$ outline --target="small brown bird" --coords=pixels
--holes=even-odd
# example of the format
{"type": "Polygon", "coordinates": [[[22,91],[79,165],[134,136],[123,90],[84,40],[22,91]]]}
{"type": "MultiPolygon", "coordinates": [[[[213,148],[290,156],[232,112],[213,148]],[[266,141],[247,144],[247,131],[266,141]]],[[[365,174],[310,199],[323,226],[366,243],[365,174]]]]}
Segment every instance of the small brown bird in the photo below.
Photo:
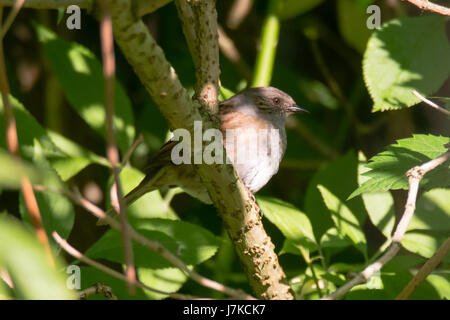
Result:
{"type": "MultiPolygon", "coordinates": [[[[247,89],[225,101],[221,102],[219,106],[219,115],[222,123],[220,129],[227,155],[243,182],[252,193],[256,192],[262,188],[277,172],[286,147],[285,121],[287,116],[295,112],[308,112],[297,106],[294,100],[289,95],[274,87],[259,87],[247,89]],[[237,141],[229,141],[237,136],[237,141]]],[[[148,192],[165,187],[180,187],[189,194],[206,203],[211,203],[207,190],[203,185],[192,164],[183,164],[175,165],[172,160],[172,150],[179,142],[172,139],[162,147],[145,171],[146,175],[142,182],[125,196],[126,205],[129,205],[148,192]]]]}

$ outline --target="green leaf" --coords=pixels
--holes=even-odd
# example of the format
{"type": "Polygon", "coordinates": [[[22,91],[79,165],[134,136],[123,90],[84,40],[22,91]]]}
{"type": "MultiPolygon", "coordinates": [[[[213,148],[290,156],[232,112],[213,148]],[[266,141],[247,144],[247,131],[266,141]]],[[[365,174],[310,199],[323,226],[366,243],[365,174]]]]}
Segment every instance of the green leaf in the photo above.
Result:
{"type": "Polygon", "coordinates": [[[53,167],[60,176],[63,181],[66,181],[78,173],[90,164],[95,163],[108,167],[110,166],[108,160],[103,157],[99,156],[94,153],[83,148],[74,142],[55,132],[47,131],[49,137],[56,147],[64,153],[64,156],[58,156],[50,157],[49,160],[53,167]]]}
{"type": "MultiPolygon", "coordinates": [[[[383,234],[386,238],[390,238],[395,223],[394,200],[390,192],[384,192],[362,193],[362,199],[371,221],[383,234]]],[[[358,167],[358,183],[360,186],[369,179],[371,179],[363,175],[370,170],[367,166],[366,158],[360,152],[359,157],[360,163],[358,167]]]]}
{"type": "MultiPolygon", "coordinates": [[[[90,50],[76,43],[67,41],[58,37],[50,30],[40,25],[35,26],[40,41],[43,45],[44,51],[71,105],[89,125],[103,136],[105,136],[105,120],[104,97],[103,89],[104,85],[102,66],[100,62],[90,50]]],[[[116,141],[120,150],[125,153],[133,141],[135,133],[133,115],[129,99],[120,83],[116,79],[115,84],[114,96],[115,106],[114,124],[116,132],[116,141]]]]}
{"type": "Polygon", "coordinates": [[[28,177],[32,183],[39,183],[43,180],[43,176],[42,171],[35,167],[29,164],[24,161],[19,161],[14,157],[13,157],[4,150],[0,149],[0,161],[1,165],[0,176],[0,186],[4,188],[12,188],[16,189],[21,187],[22,177],[28,177]]]}
{"type": "Polygon", "coordinates": [[[339,31],[349,45],[362,53],[366,46],[367,41],[371,35],[372,31],[366,27],[366,22],[368,18],[368,14],[366,13],[367,7],[371,1],[364,1],[364,4],[354,0],[340,0],[336,2],[337,7],[339,31]]]}
{"type": "Polygon", "coordinates": [[[220,86],[219,91],[219,100],[222,101],[226,100],[230,98],[235,95],[235,93],[229,89],[222,86],[220,86]]]}
{"type": "Polygon", "coordinates": [[[413,106],[421,101],[410,92],[416,90],[426,97],[438,90],[449,77],[450,69],[450,46],[445,30],[446,18],[438,15],[418,17],[405,17],[393,20],[383,25],[382,29],[373,33],[369,40],[363,61],[363,72],[366,85],[374,103],[372,112],[398,109],[413,106]]]}
{"type": "MultiPolygon", "coordinates": [[[[32,159],[34,155],[35,140],[38,140],[41,146],[46,154],[57,154],[62,155],[60,151],[57,149],[48,136],[45,130],[36,120],[24,107],[19,101],[12,96],[9,97],[12,105],[16,121],[17,131],[21,155],[25,158],[32,159]]],[[[5,123],[3,102],[0,98],[0,146],[5,149],[6,149],[5,123]]]]}
{"type": "Polygon", "coordinates": [[[408,227],[408,231],[413,230],[435,230],[450,231],[450,189],[433,189],[420,196],[419,200],[417,201],[416,208],[412,219],[408,227]]]}
{"type": "Polygon", "coordinates": [[[434,254],[447,237],[434,233],[429,234],[424,232],[412,231],[408,231],[404,236],[401,242],[402,246],[406,249],[414,253],[421,255],[422,257],[429,258],[434,254]]]}
{"type": "MultiPolygon", "coordinates": [[[[366,181],[349,196],[350,199],[362,193],[383,191],[401,189],[408,189],[408,182],[405,174],[409,169],[422,164],[446,152],[445,144],[450,142],[450,138],[446,137],[429,135],[412,135],[414,137],[398,140],[397,144],[388,146],[387,150],[378,154],[372,158],[367,166],[370,170],[364,174],[371,179],[366,181]]],[[[428,189],[435,187],[445,187],[449,185],[450,181],[450,172],[448,163],[445,163],[425,175],[421,182],[421,187],[428,189]]]]}
{"type": "Polygon", "coordinates": [[[437,274],[431,274],[427,276],[427,277],[424,283],[420,284],[410,297],[411,300],[429,299],[433,299],[450,300],[450,277],[446,274],[439,275],[437,274]],[[432,286],[432,292],[428,292],[431,290],[428,290],[427,294],[421,294],[421,288],[427,285],[432,286]],[[417,295],[420,294],[420,296],[417,295]]]}
{"type": "MultiPolygon", "coordinates": [[[[216,237],[207,230],[192,224],[186,222],[163,219],[140,219],[135,222],[136,230],[141,234],[150,240],[158,242],[189,265],[195,265],[205,261],[214,255],[220,243],[220,239],[216,237]]],[[[123,263],[123,252],[121,242],[121,236],[119,232],[115,230],[108,230],[85,254],[92,258],[102,258],[116,262],[123,263]]],[[[133,249],[135,257],[135,266],[140,267],[159,269],[173,267],[173,265],[158,254],[138,243],[133,243],[133,249]]]]}
{"type": "Polygon", "coordinates": [[[367,216],[364,211],[364,207],[361,199],[353,199],[347,202],[348,195],[357,188],[357,172],[358,160],[354,153],[350,150],[347,154],[324,166],[313,176],[308,185],[305,200],[305,206],[304,211],[308,216],[313,226],[314,233],[318,239],[330,228],[334,226],[333,221],[317,187],[319,184],[324,186],[343,202],[345,201],[346,205],[355,215],[360,223],[363,224],[367,216]]]}
{"type": "Polygon", "coordinates": [[[330,211],[333,220],[339,234],[346,237],[354,243],[355,247],[359,249],[364,255],[364,257],[367,257],[367,253],[366,240],[360,224],[358,220],[346,205],[338,198],[326,188],[321,185],[316,186],[319,190],[327,207],[330,211]]]}
{"type": "MultiPolygon", "coordinates": [[[[33,159],[35,151],[35,142],[38,141],[45,156],[52,163],[53,167],[60,175],[63,180],[67,180],[92,162],[103,164],[107,163],[106,159],[100,157],[88,151],[84,150],[76,144],[56,133],[45,130],[17,99],[11,96],[10,97],[16,120],[21,155],[28,159],[33,159]]],[[[0,123],[0,146],[6,148],[5,141],[6,141],[5,134],[3,114],[3,105],[0,100],[0,117],[2,121],[0,123]]]]}
{"type": "Polygon", "coordinates": [[[299,15],[309,11],[321,4],[325,0],[304,0],[300,1],[296,0],[276,0],[277,9],[277,13],[280,19],[284,20],[293,18],[299,15]]]}
{"type": "Polygon", "coordinates": [[[19,222],[7,217],[0,217],[0,269],[5,268],[9,273],[14,284],[14,290],[18,299],[56,299],[60,300],[65,299],[76,299],[75,293],[66,288],[66,284],[65,275],[58,271],[62,267],[59,261],[56,261],[57,265],[53,267],[48,264],[45,251],[37,241],[35,235],[30,234],[19,222]]]}
{"type": "Polygon", "coordinates": [[[329,229],[328,229],[326,233],[324,233],[320,241],[321,247],[345,247],[350,246],[352,242],[349,241],[343,234],[339,232],[337,228],[333,227],[329,229]]]}
{"type": "MultiPolygon", "coordinates": [[[[43,224],[49,239],[53,242],[52,232],[56,231],[64,238],[68,237],[73,227],[75,218],[75,213],[72,202],[65,196],[58,193],[44,191],[46,192],[36,192],[35,195],[41,214],[43,224]]],[[[49,173],[44,176],[42,184],[51,189],[60,190],[64,188],[64,185],[60,178],[52,169],[49,163],[45,157],[42,149],[38,141],[35,141],[35,152],[33,162],[49,173]]],[[[23,220],[31,223],[29,213],[25,204],[23,194],[20,194],[19,201],[19,210],[23,220]]]]}
{"type": "MultiPolygon", "coordinates": [[[[152,288],[171,293],[178,291],[188,278],[186,274],[181,270],[176,268],[172,268],[160,269],[156,270],[145,268],[138,268],[137,271],[139,278],[143,283],[152,288]]],[[[168,296],[146,290],[143,291],[149,299],[162,299],[168,296]]]]}
{"type": "Polygon", "coordinates": [[[290,204],[281,200],[275,198],[258,196],[257,201],[265,217],[275,225],[283,234],[287,238],[297,245],[301,245],[309,249],[313,250],[317,248],[311,224],[307,216],[302,212],[290,204]]]}

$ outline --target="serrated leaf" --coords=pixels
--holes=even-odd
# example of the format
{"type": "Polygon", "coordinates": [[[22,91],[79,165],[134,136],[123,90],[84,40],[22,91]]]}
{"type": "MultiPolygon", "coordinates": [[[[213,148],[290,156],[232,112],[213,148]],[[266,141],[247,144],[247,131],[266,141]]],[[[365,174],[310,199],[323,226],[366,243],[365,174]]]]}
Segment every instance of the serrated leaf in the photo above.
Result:
{"type": "Polygon", "coordinates": [[[311,224],[307,216],[302,212],[291,204],[275,198],[258,196],[257,201],[265,217],[275,225],[282,232],[284,236],[295,244],[299,244],[314,251],[317,247],[311,224]]]}
{"type": "MultiPolygon", "coordinates": [[[[189,265],[196,265],[208,259],[214,255],[220,243],[220,239],[216,237],[207,230],[192,224],[186,222],[163,219],[140,219],[135,222],[136,230],[142,235],[151,240],[158,242],[189,265]]],[[[102,258],[119,263],[123,263],[123,252],[121,242],[121,236],[119,232],[115,230],[109,230],[90,248],[87,250],[86,255],[93,258],[102,258]]],[[[133,248],[135,259],[135,266],[154,269],[160,269],[173,267],[173,265],[158,254],[152,251],[148,248],[138,243],[133,242],[133,248]]]]}
{"type": "Polygon", "coordinates": [[[366,85],[374,103],[372,112],[398,109],[413,106],[421,101],[412,94],[412,90],[416,90],[426,97],[439,89],[448,78],[450,73],[450,46],[445,30],[446,18],[438,15],[417,17],[404,17],[390,21],[382,26],[382,29],[373,33],[368,42],[363,61],[363,72],[366,85]]]}
{"type": "MultiPolygon", "coordinates": [[[[35,26],[39,39],[43,46],[46,55],[71,105],[80,116],[96,131],[105,137],[105,123],[104,96],[103,92],[104,82],[103,78],[102,65],[92,52],[79,44],[59,38],[50,30],[40,25],[35,26]]],[[[115,107],[114,122],[116,137],[116,141],[120,150],[125,153],[133,141],[135,133],[133,115],[129,99],[120,83],[116,79],[114,94],[115,107]]]]}
{"type": "Polygon", "coordinates": [[[56,267],[50,266],[47,260],[45,251],[36,239],[35,235],[30,234],[19,222],[7,217],[0,217],[0,269],[6,269],[10,275],[14,286],[15,295],[20,299],[56,299],[60,300],[67,299],[76,299],[75,293],[66,288],[65,275],[60,272],[61,266],[60,261],[56,261],[56,267]]]}
{"type": "MultiPolygon", "coordinates": [[[[394,200],[390,192],[375,192],[371,193],[362,193],[362,199],[371,221],[383,234],[386,238],[390,238],[395,223],[394,200]]],[[[366,157],[360,152],[359,157],[360,163],[358,167],[358,184],[360,185],[370,179],[370,178],[363,175],[370,170],[367,165],[366,157]]]]}
{"type": "Polygon", "coordinates": [[[318,185],[317,187],[322,195],[324,203],[330,211],[333,220],[337,230],[341,237],[345,237],[349,239],[364,255],[364,257],[367,257],[367,253],[366,240],[360,224],[358,220],[346,205],[326,188],[322,185],[318,185]]]}
{"type": "MultiPolygon", "coordinates": [[[[386,151],[380,153],[372,158],[367,166],[370,170],[364,174],[371,179],[365,182],[350,195],[349,199],[363,193],[402,189],[408,189],[408,182],[405,174],[409,169],[422,164],[446,152],[445,144],[450,142],[450,138],[446,137],[429,135],[412,135],[414,137],[398,140],[397,144],[388,146],[386,151]]],[[[436,187],[447,187],[450,183],[450,174],[448,162],[427,173],[421,181],[421,187],[428,189],[436,187]]]]}

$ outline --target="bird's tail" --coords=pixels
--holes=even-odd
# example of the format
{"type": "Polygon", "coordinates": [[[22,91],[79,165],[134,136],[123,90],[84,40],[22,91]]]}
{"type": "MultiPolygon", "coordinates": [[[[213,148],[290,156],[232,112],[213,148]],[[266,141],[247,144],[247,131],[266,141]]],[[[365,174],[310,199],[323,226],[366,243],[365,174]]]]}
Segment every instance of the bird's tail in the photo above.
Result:
{"type": "MultiPolygon", "coordinates": [[[[154,170],[145,176],[145,178],[133,189],[125,195],[124,199],[124,203],[125,207],[129,206],[145,194],[154,190],[159,189],[159,185],[155,183],[165,172],[164,167],[158,170],[154,170]]],[[[118,214],[114,208],[111,208],[105,213],[111,217],[114,217],[118,214]]],[[[103,226],[108,224],[105,219],[98,219],[96,226],[103,226]]]]}

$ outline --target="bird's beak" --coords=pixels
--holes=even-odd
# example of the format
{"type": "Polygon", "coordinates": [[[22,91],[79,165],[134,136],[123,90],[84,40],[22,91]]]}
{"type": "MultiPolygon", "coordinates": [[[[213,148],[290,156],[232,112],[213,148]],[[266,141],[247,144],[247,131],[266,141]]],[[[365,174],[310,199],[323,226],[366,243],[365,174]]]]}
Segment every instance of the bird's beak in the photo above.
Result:
{"type": "Polygon", "coordinates": [[[289,106],[285,109],[289,112],[293,112],[291,113],[298,112],[304,112],[309,113],[309,111],[305,109],[299,107],[299,106],[295,104],[290,106],[289,106]]]}

